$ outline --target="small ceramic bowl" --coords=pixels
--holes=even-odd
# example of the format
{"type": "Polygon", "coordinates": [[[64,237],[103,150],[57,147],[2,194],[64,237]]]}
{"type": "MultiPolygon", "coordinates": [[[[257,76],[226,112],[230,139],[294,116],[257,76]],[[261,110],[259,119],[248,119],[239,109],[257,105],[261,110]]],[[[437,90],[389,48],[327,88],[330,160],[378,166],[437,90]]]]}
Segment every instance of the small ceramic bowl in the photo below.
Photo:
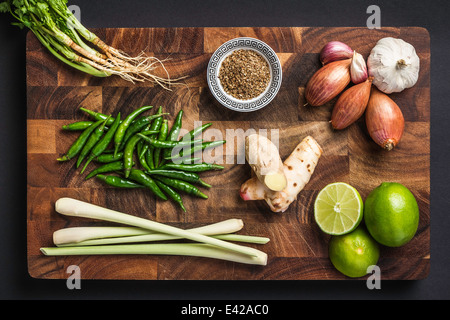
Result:
{"type": "Polygon", "coordinates": [[[232,110],[240,112],[250,112],[258,110],[268,105],[274,98],[278,92],[282,81],[282,71],[281,64],[276,54],[271,47],[262,41],[253,38],[245,37],[240,37],[228,41],[221,45],[213,54],[209,62],[207,70],[207,82],[213,96],[224,106],[232,110]],[[270,68],[270,81],[265,91],[255,98],[247,100],[240,100],[226,93],[223,88],[218,77],[221,65],[224,59],[234,51],[240,49],[250,49],[255,51],[265,58],[270,68]]]}

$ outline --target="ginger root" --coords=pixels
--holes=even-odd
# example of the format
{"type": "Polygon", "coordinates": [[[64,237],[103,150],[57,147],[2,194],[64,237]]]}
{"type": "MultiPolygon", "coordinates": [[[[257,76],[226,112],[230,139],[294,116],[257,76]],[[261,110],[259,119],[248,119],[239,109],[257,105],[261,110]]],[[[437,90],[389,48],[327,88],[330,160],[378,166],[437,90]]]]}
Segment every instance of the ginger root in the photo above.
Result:
{"type": "Polygon", "coordinates": [[[264,185],[271,190],[276,191],[281,191],[286,187],[287,181],[283,167],[283,163],[280,157],[277,146],[270,140],[266,137],[258,134],[251,134],[245,138],[245,151],[246,159],[255,174],[264,185]]]}
{"type": "Polygon", "coordinates": [[[269,189],[259,180],[257,176],[251,178],[242,184],[240,191],[241,198],[246,201],[251,200],[265,200],[273,212],[282,212],[286,211],[291,203],[296,200],[299,193],[309,181],[314,171],[319,159],[323,152],[322,148],[313,137],[307,135],[297,146],[290,155],[284,162],[283,167],[284,173],[287,179],[287,185],[282,191],[274,191],[269,189]]]}

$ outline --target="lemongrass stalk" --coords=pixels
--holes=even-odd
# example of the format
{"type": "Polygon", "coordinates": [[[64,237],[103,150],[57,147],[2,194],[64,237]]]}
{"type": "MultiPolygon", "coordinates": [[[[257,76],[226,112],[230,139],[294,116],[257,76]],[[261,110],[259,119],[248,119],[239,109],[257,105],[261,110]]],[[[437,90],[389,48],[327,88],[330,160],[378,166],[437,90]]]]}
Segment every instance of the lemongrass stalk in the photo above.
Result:
{"type": "MultiPolygon", "coordinates": [[[[111,245],[112,244],[136,243],[147,242],[181,239],[178,237],[166,234],[155,233],[153,234],[148,234],[132,236],[101,238],[82,241],[78,242],[68,243],[63,243],[57,244],[58,247],[81,246],[111,245]]],[[[269,240],[268,238],[262,237],[244,235],[232,234],[212,234],[211,237],[218,239],[230,241],[242,242],[260,244],[266,244],[269,240]]]]}
{"type": "Polygon", "coordinates": [[[89,218],[125,224],[167,234],[178,236],[195,241],[213,245],[226,249],[248,255],[253,256],[259,256],[264,253],[259,250],[245,246],[239,245],[186,230],[167,225],[157,222],[116,211],[71,198],[61,198],[56,201],[55,206],[57,212],[64,215],[89,218]]]}
{"type": "MultiPolygon", "coordinates": [[[[56,246],[69,245],[87,245],[98,244],[131,242],[140,242],[177,239],[181,238],[172,235],[156,233],[146,229],[131,227],[75,227],[71,228],[66,228],[55,231],[53,235],[53,241],[56,246]],[[104,243],[101,240],[105,239],[104,243]]],[[[232,233],[242,229],[243,223],[241,219],[230,219],[220,222],[200,227],[190,229],[190,231],[206,235],[211,235],[232,233]]]]}
{"type": "Polygon", "coordinates": [[[62,245],[68,243],[77,243],[93,239],[106,238],[126,237],[130,236],[145,235],[150,233],[151,231],[145,229],[133,227],[72,227],[58,230],[53,233],[53,241],[55,245],[62,245]]]}
{"type": "Polygon", "coordinates": [[[171,255],[192,256],[219,259],[248,264],[263,265],[267,265],[267,254],[259,254],[255,256],[235,252],[212,245],[200,243],[165,243],[163,244],[139,244],[117,245],[88,246],[76,247],[48,247],[40,248],[40,251],[47,256],[91,255],[121,255],[125,254],[164,255],[171,255]]]}
{"type": "Polygon", "coordinates": [[[218,239],[230,241],[244,242],[249,243],[260,244],[264,244],[269,243],[270,239],[266,237],[235,234],[230,234],[232,233],[228,234],[224,234],[218,235],[213,236],[218,239]]]}

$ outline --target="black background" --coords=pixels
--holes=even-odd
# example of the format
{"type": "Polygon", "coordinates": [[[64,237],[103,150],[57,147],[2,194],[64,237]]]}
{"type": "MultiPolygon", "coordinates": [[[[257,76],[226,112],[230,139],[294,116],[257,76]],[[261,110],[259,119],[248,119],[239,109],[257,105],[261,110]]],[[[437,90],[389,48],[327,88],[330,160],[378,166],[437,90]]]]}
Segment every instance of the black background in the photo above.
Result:
{"type": "Polygon", "coordinates": [[[291,300],[332,299],[447,300],[450,296],[449,256],[450,200],[448,183],[450,156],[449,122],[450,118],[449,87],[450,65],[449,17],[450,1],[366,1],[358,0],[322,1],[284,0],[260,1],[216,1],[162,0],[158,1],[116,0],[111,1],[77,0],[68,3],[80,6],[82,23],[88,28],[127,27],[202,27],[255,26],[297,26],[364,27],[369,16],[366,12],[368,5],[377,4],[381,10],[381,26],[417,26],[427,28],[431,38],[431,269],[427,279],[414,281],[382,281],[380,290],[368,290],[364,281],[147,281],[82,281],[80,290],[67,290],[65,280],[43,280],[30,278],[27,270],[26,235],[26,117],[25,31],[10,25],[12,18],[5,14],[0,15],[0,213],[0,300],[105,299],[138,300],[223,299],[291,300]]]}

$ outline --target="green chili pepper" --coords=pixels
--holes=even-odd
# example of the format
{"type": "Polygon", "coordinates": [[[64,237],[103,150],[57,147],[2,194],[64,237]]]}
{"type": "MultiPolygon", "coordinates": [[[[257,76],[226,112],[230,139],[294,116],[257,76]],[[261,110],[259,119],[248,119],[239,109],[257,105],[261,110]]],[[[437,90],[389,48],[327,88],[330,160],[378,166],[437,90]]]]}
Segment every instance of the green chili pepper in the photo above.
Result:
{"type": "MultiPolygon", "coordinates": [[[[166,140],[168,133],[169,128],[167,119],[164,119],[161,125],[160,131],[158,137],[156,138],[160,141],[166,141],[166,140]]],[[[159,148],[155,148],[153,156],[154,158],[154,166],[157,167],[159,166],[161,151],[161,149],[159,148]]]]}
{"type": "MultiPolygon", "coordinates": [[[[166,140],[169,141],[176,141],[178,140],[179,132],[181,131],[182,125],[183,110],[180,110],[177,115],[175,119],[171,129],[168,135],[166,140]]],[[[170,150],[166,149],[163,152],[163,161],[164,161],[166,157],[170,157],[170,150]]]]}
{"type": "Polygon", "coordinates": [[[85,180],[87,180],[93,177],[98,174],[110,172],[120,171],[123,170],[123,161],[117,161],[113,162],[107,163],[101,166],[100,166],[94,170],[85,177],[85,180]]]}
{"type": "Polygon", "coordinates": [[[164,200],[168,200],[166,196],[161,190],[152,178],[144,173],[144,172],[138,169],[131,169],[129,176],[129,179],[138,183],[144,186],[152,191],[155,195],[164,200]]]}
{"type": "Polygon", "coordinates": [[[186,211],[181,196],[174,190],[170,187],[158,180],[154,180],[155,182],[162,191],[164,192],[182,208],[185,213],[186,211]]]}
{"type": "Polygon", "coordinates": [[[178,139],[179,132],[181,131],[182,125],[183,110],[180,110],[177,115],[175,119],[171,129],[168,135],[167,140],[170,141],[177,141],[178,139]]]}
{"type": "Polygon", "coordinates": [[[88,164],[95,158],[104,152],[107,148],[111,142],[120,124],[120,112],[119,112],[115,120],[107,132],[100,141],[98,141],[91,151],[89,157],[86,162],[85,165],[81,171],[81,173],[83,173],[88,164]]]}
{"type": "MultiPolygon", "coordinates": [[[[188,164],[201,163],[202,158],[200,157],[191,157],[193,158],[184,157],[181,162],[181,164],[188,164]]],[[[172,164],[174,164],[173,162],[172,164]]],[[[178,164],[178,161],[177,162],[178,164]]]]}
{"type": "Polygon", "coordinates": [[[93,119],[97,121],[102,120],[107,120],[106,126],[111,126],[115,120],[115,118],[108,115],[91,110],[81,107],[80,106],[80,110],[84,111],[86,113],[93,119]]]}
{"type": "MultiPolygon", "coordinates": [[[[163,117],[161,117],[154,120],[153,121],[148,129],[148,133],[155,130],[159,132],[160,129],[163,121],[163,117]]],[[[153,147],[149,145],[147,149],[149,150],[147,156],[146,155],[147,162],[150,168],[153,169],[155,168],[153,155],[154,149],[153,147]]],[[[162,106],[160,106],[157,112],[157,114],[163,113],[162,112],[162,106]]],[[[153,134],[151,134],[151,138],[152,137],[156,136],[153,134]]]]}
{"type": "Polygon", "coordinates": [[[145,155],[145,154],[146,153],[141,150],[145,147],[149,148],[147,144],[144,145],[144,141],[143,140],[139,140],[139,141],[137,144],[137,148],[138,158],[139,162],[144,169],[147,170],[151,170],[147,163],[145,155]]]}
{"type": "Polygon", "coordinates": [[[159,180],[165,184],[173,188],[204,199],[208,199],[208,196],[202,193],[198,188],[191,184],[185,181],[181,180],[180,180],[159,176],[154,178],[159,180]]]}
{"type": "Polygon", "coordinates": [[[212,123],[208,123],[201,126],[199,126],[195,128],[183,136],[180,140],[188,139],[193,140],[196,136],[204,131],[209,127],[213,124],[212,123]]]}
{"type": "Polygon", "coordinates": [[[224,167],[216,164],[202,163],[184,164],[168,163],[163,166],[159,167],[158,169],[162,170],[167,169],[172,169],[191,172],[202,172],[212,170],[220,170],[224,169],[224,167]]]}
{"type": "Polygon", "coordinates": [[[141,139],[139,143],[143,145],[142,146],[140,150],[138,150],[138,157],[149,166],[147,158],[147,154],[149,149],[149,145],[142,140],[141,139]]]}
{"type": "Polygon", "coordinates": [[[210,187],[212,186],[201,180],[198,174],[194,172],[187,172],[175,170],[164,170],[156,169],[154,170],[150,170],[146,172],[147,174],[152,175],[164,176],[170,178],[172,178],[182,180],[187,182],[196,183],[205,187],[211,188],[210,187]]]}
{"type": "Polygon", "coordinates": [[[72,131],[79,131],[84,130],[91,126],[94,122],[92,121],[77,121],[79,122],[75,122],[65,125],[63,125],[62,128],[63,130],[72,131]]]}
{"type": "Polygon", "coordinates": [[[123,158],[123,152],[120,152],[115,155],[112,153],[104,153],[98,156],[93,160],[100,163],[107,163],[114,162],[123,158]]]}
{"type": "Polygon", "coordinates": [[[60,161],[65,161],[69,160],[73,158],[80,153],[90,136],[92,132],[104,122],[104,120],[101,120],[96,122],[91,126],[83,131],[77,139],[72,145],[66,153],[66,154],[56,160],[60,161]]]}
{"type": "Polygon", "coordinates": [[[96,144],[101,138],[103,134],[105,126],[107,120],[105,119],[102,124],[102,125],[98,127],[93,131],[88,140],[84,146],[78,157],[76,165],[77,169],[79,167],[85,158],[96,144]]]}
{"type": "Polygon", "coordinates": [[[137,144],[136,146],[137,150],[137,151],[138,157],[142,151],[143,141],[144,140],[140,139],[137,144]]]}
{"type": "Polygon", "coordinates": [[[118,151],[121,143],[124,137],[126,131],[131,124],[133,120],[143,112],[152,108],[152,106],[144,106],[135,110],[128,115],[122,122],[117,129],[114,136],[115,153],[116,155],[118,151]]]}
{"type": "Polygon", "coordinates": [[[116,187],[125,188],[144,188],[144,186],[137,183],[136,182],[125,179],[121,178],[123,177],[108,175],[99,174],[95,176],[97,178],[109,185],[116,187]]]}
{"type": "MultiPolygon", "coordinates": [[[[136,133],[141,131],[147,126],[156,118],[163,117],[161,116],[165,115],[169,113],[161,113],[159,114],[152,115],[148,116],[145,116],[141,117],[134,122],[130,126],[126,131],[123,139],[119,148],[119,150],[122,150],[127,140],[136,133]]],[[[154,133],[158,133],[159,131],[154,129],[154,133]]]]}
{"type": "Polygon", "coordinates": [[[153,168],[155,168],[153,161],[153,151],[151,147],[152,146],[148,146],[148,147],[145,154],[146,161],[151,170],[153,168]]]}
{"type": "Polygon", "coordinates": [[[142,132],[137,134],[138,135],[146,141],[152,146],[156,148],[160,148],[164,149],[167,148],[171,149],[171,148],[188,146],[192,144],[199,143],[203,140],[183,141],[162,141],[146,136],[147,131],[142,132]]]}
{"type": "Polygon", "coordinates": [[[142,144],[142,148],[138,152],[138,156],[141,157],[141,156],[145,156],[145,154],[146,154],[149,147],[149,145],[142,140],[141,139],[139,143],[142,144]]]}
{"type": "MultiPolygon", "coordinates": [[[[138,151],[138,157],[140,158],[144,157],[144,160],[146,164],[147,162],[146,158],[145,153],[146,155],[148,148],[149,150],[149,145],[142,140],[140,140],[139,143],[139,145],[143,146],[138,151]]],[[[148,125],[147,127],[142,130],[143,131],[147,131],[149,127],[148,125]]],[[[157,133],[159,132],[155,130],[154,132],[157,133]]]]}
{"type": "MultiPolygon", "coordinates": [[[[189,149],[187,150],[183,149],[181,153],[176,156],[171,157],[167,159],[172,161],[176,163],[181,160],[181,159],[196,153],[197,152],[202,151],[206,149],[217,147],[225,143],[227,141],[223,140],[219,140],[217,141],[204,142],[201,144],[197,143],[189,149]]],[[[197,141],[199,140],[193,140],[195,141],[193,142],[197,141]]]]}
{"type": "Polygon", "coordinates": [[[141,138],[138,133],[129,139],[125,146],[123,159],[124,167],[124,172],[125,178],[128,178],[130,174],[131,169],[133,165],[133,156],[136,144],[140,141],[141,138]]]}

